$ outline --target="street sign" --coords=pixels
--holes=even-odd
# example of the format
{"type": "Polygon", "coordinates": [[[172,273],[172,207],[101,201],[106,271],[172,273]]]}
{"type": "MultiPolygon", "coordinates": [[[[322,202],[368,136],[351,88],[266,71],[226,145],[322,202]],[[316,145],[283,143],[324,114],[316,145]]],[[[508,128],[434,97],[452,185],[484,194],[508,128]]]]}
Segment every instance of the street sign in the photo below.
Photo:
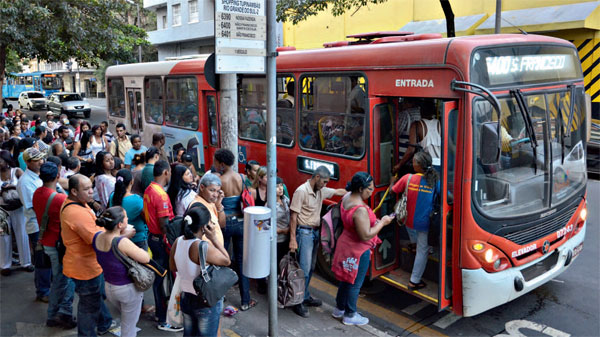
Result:
{"type": "Polygon", "coordinates": [[[220,74],[227,73],[245,73],[264,74],[266,70],[266,31],[265,0],[215,0],[215,72],[220,74]]]}

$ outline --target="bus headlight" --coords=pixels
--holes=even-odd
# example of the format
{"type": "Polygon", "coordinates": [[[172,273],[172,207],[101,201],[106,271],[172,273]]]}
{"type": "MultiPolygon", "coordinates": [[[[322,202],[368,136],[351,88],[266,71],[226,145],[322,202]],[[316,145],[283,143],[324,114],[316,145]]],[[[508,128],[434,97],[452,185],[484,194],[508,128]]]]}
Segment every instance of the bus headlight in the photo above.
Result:
{"type": "Polygon", "coordinates": [[[474,240],[468,241],[468,245],[472,254],[477,260],[481,264],[482,268],[488,272],[497,272],[506,269],[511,266],[509,260],[505,254],[497,248],[490,244],[486,243],[482,241],[474,240]]]}

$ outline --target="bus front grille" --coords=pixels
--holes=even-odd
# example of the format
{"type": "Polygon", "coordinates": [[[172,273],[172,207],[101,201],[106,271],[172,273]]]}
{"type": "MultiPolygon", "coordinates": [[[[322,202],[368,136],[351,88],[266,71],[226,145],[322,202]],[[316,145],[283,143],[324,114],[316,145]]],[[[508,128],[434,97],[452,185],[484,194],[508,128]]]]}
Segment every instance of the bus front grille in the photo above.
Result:
{"type": "Polygon", "coordinates": [[[577,204],[575,206],[563,211],[563,213],[549,218],[540,222],[534,223],[526,229],[505,234],[503,237],[517,244],[522,245],[526,244],[548,235],[564,227],[571,218],[577,209],[577,204]]]}

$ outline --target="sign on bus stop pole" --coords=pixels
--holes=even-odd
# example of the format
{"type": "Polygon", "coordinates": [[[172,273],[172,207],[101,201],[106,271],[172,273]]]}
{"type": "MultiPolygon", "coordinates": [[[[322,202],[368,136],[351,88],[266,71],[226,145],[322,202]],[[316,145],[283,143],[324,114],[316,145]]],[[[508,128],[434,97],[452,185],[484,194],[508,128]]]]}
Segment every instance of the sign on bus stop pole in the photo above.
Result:
{"type": "MultiPolygon", "coordinates": [[[[225,88],[221,85],[221,94],[224,88],[232,99],[228,103],[236,99],[232,96],[237,95],[237,90],[231,90],[230,86],[236,87],[235,74],[267,74],[267,116],[266,120],[267,148],[267,204],[271,211],[271,225],[276,223],[276,141],[276,88],[275,84],[276,70],[276,36],[275,1],[268,1],[268,9],[264,0],[215,0],[215,73],[222,74],[221,83],[231,84],[225,88]],[[223,77],[234,77],[225,82],[223,77]],[[267,39],[267,20],[269,28],[267,39]]],[[[276,226],[272,225],[271,229],[269,295],[269,336],[278,336],[277,307],[277,295],[276,226]]],[[[228,108],[232,111],[225,122],[222,114],[221,121],[229,125],[233,124],[237,125],[237,112],[232,110],[237,108],[237,104],[230,104],[228,108]]],[[[237,133],[234,134],[237,149],[237,133]]]]}

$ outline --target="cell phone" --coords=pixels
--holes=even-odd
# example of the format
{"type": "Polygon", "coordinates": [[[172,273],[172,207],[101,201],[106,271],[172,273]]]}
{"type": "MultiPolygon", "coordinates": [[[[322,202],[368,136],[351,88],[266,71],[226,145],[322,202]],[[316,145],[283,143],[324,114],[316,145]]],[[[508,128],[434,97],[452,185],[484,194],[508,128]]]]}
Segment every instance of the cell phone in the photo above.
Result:
{"type": "Polygon", "coordinates": [[[391,216],[389,217],[395,218],[397,214],[398,213],[394,212],[388,215],[391,216]]]}

